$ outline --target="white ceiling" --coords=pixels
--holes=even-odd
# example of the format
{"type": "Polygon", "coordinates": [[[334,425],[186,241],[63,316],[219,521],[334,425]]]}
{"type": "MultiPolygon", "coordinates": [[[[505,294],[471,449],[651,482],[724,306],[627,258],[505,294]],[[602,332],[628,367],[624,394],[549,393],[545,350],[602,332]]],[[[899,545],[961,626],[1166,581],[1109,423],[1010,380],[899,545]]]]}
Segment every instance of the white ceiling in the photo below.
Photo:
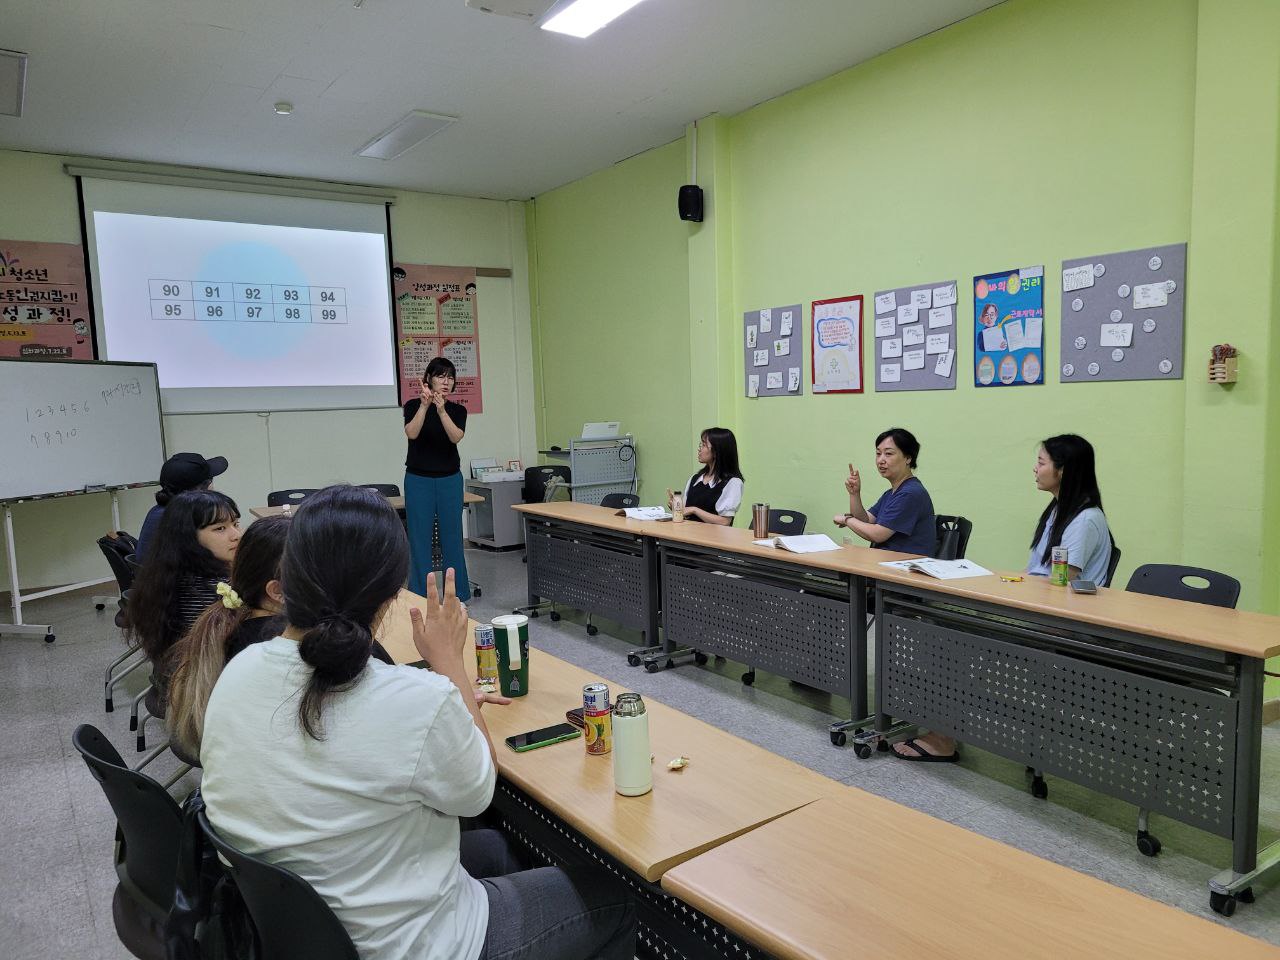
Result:
{"type": "Polygon", "coordinates": [[[30,53],[26,108],[21,118],[0,117],[0,148],[180,164],[492,198],[527,198],[680,136],[686,123],[714,113],[728,115],[824,77],[989,7],[1000,0],[647,0],[586,41],[548,33],[522,21],[472,10],[461,0],[368,0],[357,10],[350,0],[0,0],[0,46],[30,53]],[[394,161],[355,157],[356,150],[412,108],[459,116],[460,121],[394,161]],[[272,106],[281,99],[295,104],[292,116],[275,116],[272,106]]]}

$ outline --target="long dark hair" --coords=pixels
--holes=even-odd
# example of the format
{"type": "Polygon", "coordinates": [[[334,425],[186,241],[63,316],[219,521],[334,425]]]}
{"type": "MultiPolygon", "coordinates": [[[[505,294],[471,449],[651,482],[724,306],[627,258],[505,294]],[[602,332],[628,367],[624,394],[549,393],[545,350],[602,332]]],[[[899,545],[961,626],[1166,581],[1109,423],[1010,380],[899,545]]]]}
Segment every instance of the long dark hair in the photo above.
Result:
{"type": "Polygon", "coordinates": [[[1084,510],[1093,507],[1103,509],[1102,500],[1096,477],[1094,449],[1088,441],[1078,435],[1064,434],[1042,440],[1042,446],[1056,468],[1062,472],[1058,494],[1041,514],[1031,544],[1033,550],[1041,537],[1051,514],[1055,516],[1041,560],[1045,563],[1050,563],[1052,549],[1059,545],[1069,523],[1084,510]]]}
{"type": "Polygon", "coordinates": [[[211,490],[190,490],[176,495],[166,507],[155,539],[131,588],[127,605],[128,634],[139,642],[149,659],[157,662],[180,638],[186,627],[178,615],[179,593],[177,587],[180,576],[203,578],[225,578],[229,574],[228,565],[214,557],[198,540],[197,531],[218,523],[238,520],[240,513],[234,501],[223,493],[211,490]]]}
{"type": "Polygon", "coordinates": [[[205,711],[213,688],[227,661],[227,643],[255,608],[263,608],[268,601],[266,586],[272,580],[279,579],[282,556],[291,519],[288,514],[259,519],[247,528],[238,545],[230,573],[229,583],[241,602],[240,606],[231,609],[222,602],[212,604],[196,621],[174,652],[178,664],[170,684],[167,723],[172,733],[189,752],[198,754],[202,738],[205,711]]]}
{"type": "Polygon", "coordinates": [[[371,653],[373,618],[404,584],[408,569],[410,552],[402,523],[384,496],[366,488],[336,484],[308,497],[296,512],[288,534],[282,570],[286,610],[290,626],[303,632],[299,648],[300,657],[313,668],[299,707],[299,718],[306,734],[317,740],[324,738],[321,717],[325,700],[334,691],[345,689],[363,672],[371,653]]]}
{"type": "Polygon", "coordinates": [[[701,438],[707,441],[711,450],[712,460],[702,472],[709,478],[714,475],[716,479],[721,481],[733,478],[744,480],[740,470],[736,438],[730,429],[718,427],[710,427],[701,432],[701,438]]]}

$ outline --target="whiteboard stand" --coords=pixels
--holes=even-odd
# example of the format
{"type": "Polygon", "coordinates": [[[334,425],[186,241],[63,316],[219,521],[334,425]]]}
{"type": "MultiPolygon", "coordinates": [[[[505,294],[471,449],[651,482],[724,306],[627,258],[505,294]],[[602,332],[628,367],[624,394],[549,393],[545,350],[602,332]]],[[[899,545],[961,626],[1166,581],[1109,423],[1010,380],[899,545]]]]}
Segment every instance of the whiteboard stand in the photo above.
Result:
{"type": "MultiPolygon", "coordinates": [[[[5,501],[3,505],[5,541],[10,583],[10,601],[13,619],[11,623],[0,623],[0,634],[42,636],[47,644],[55,640],[51,624],[25,624],[22,617],[22,603],[115,581],[113,576],[65,585],[25,595],[20,594],[16,547],[13,526],[12,505],[21,501],[5,501]]],[[[111,489],[113,530],[119,530],[119,512],[118,489],[111,489]]],[[[96,607],[101,610],[109,602],[115,602],[116,598],[108,596],[95,596],[93,600],[96,607]]]]}

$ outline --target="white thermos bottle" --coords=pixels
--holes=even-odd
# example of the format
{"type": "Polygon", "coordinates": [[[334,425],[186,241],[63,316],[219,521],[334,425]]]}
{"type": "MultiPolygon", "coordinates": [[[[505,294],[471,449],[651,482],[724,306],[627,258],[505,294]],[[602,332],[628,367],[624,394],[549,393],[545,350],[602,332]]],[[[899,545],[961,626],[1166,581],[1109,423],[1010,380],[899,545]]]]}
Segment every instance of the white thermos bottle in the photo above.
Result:
{"type": "Polygon", "coordinates": [[[635,693],[622,693],[616,698],[612,713],[613,733],[613,756],[615,787],[617,793],[626,796],[640,796],[652,790],[652,764],[647,710],[641,696],[635,693]]]}

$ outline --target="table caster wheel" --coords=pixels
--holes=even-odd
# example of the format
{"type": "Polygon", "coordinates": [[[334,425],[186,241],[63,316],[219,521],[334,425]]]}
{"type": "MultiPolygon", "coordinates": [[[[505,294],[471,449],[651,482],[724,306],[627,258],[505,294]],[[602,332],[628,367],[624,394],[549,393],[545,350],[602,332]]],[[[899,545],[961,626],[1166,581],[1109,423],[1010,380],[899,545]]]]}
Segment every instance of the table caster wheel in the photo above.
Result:
{"type": "Polygon", "coordinates": [[[694,660],[697,665],[705,665],[708,661],[708,655],[695,651],[694,656],[694,660]]]}
{"type": "Polygon", "coordinates": [[[669,657],[665,662],[663,669],[672,669],[675,665],[674,661],[669,657]]]}
{"type": "Polygon", "coordinates": [[[1137,848],[1144,856],[1153,857],[1157,856],[1161,850],[1161,844],[1158,838],[1146,831],[1140,831],[1137,835],[1136,840],[1137,848]]]}
{"type": "Polygon", "coordinates": [[[53,633],[49,633],[44,636],[44,642],[51,645],[55,640],[55,636],[53,633]]]}
{"type": "Polygon", "coordinates": [[[857,758],[862,760],[869,759],[871,756],[873,751],[870,745],[865,743],[856,743],[854,749],[854,753],[857,758]]]}
{"type": "Polygon", "coordinates": [[[1225,917],[1230,917],[1234,914],[1238,897],[1211,891],[1210,896],[1210,906],[1213,911],[1225,917]]]}
{"type": "Polygon", "coordinates": [[[877,742],[876,748],[877,752],[886,753],[891,750],[890,743],[886,740],[882,739],[877,742]]]}
{"type": "Polygon", "coordinates": [[[1241,903],[1248,904],[1252,904],[1254,901],[1254,894],[1251,887],[1247,887],[1242,890],[1236,895],[1236,899],[1241,903]]]}
{"type": "Polygon", "coordinates": [[[561,619],[561,615],[555,611],[550,611],[549,617],[552,622],[557,622],[561,619]]]}
{"type": "Polygon", "coordinates": [[[472,593],[472,597],[478,598],[482,596],[482,589],[478,586],[473,588],[472,593]]]}
{"type": "Polygon", "coordinates": [[[658,662],[648,662],[644,664],[645,670],[649,673],[658,673],[662,668],[658,662]]]}
{"type": "Polygon", "coordinates": [[[101,603],[95,603],[95,610],[99,611],[103,611],[105,608],[105,604],[101,603]]]}
{"type": "Polygon", "coordinates": [[[835,746],[839,747],[845,745],[847,738],[845,731],[831,731],[830,734],[831,743],[835,746]]]}
{"type": "Polygon", "coordinates": [[[755,670],[750,670],[743,674],[740,681],[745,685],[752,686],[755,681],[755,670]]]}
{"type": "Polygon", "coordinates": [[[1048,785],[1042,776],[1036,776],[1032,781],[1030,789],[1032,796],[1037,799],[1046,799],[1048,795],[1048,785]]]}
{"type": "Polygon", "coordinates": [[[633,667],[640,666],[642,661],[639,655],[633,653],[627,655],[627,661],[628,665],[633,667]]]}
{"type": "Polygon", "coordinates": [[[589,636],[594,636],[598,634],[600,629],[591,623],[586,626],[586,631],[589,636]]]}

